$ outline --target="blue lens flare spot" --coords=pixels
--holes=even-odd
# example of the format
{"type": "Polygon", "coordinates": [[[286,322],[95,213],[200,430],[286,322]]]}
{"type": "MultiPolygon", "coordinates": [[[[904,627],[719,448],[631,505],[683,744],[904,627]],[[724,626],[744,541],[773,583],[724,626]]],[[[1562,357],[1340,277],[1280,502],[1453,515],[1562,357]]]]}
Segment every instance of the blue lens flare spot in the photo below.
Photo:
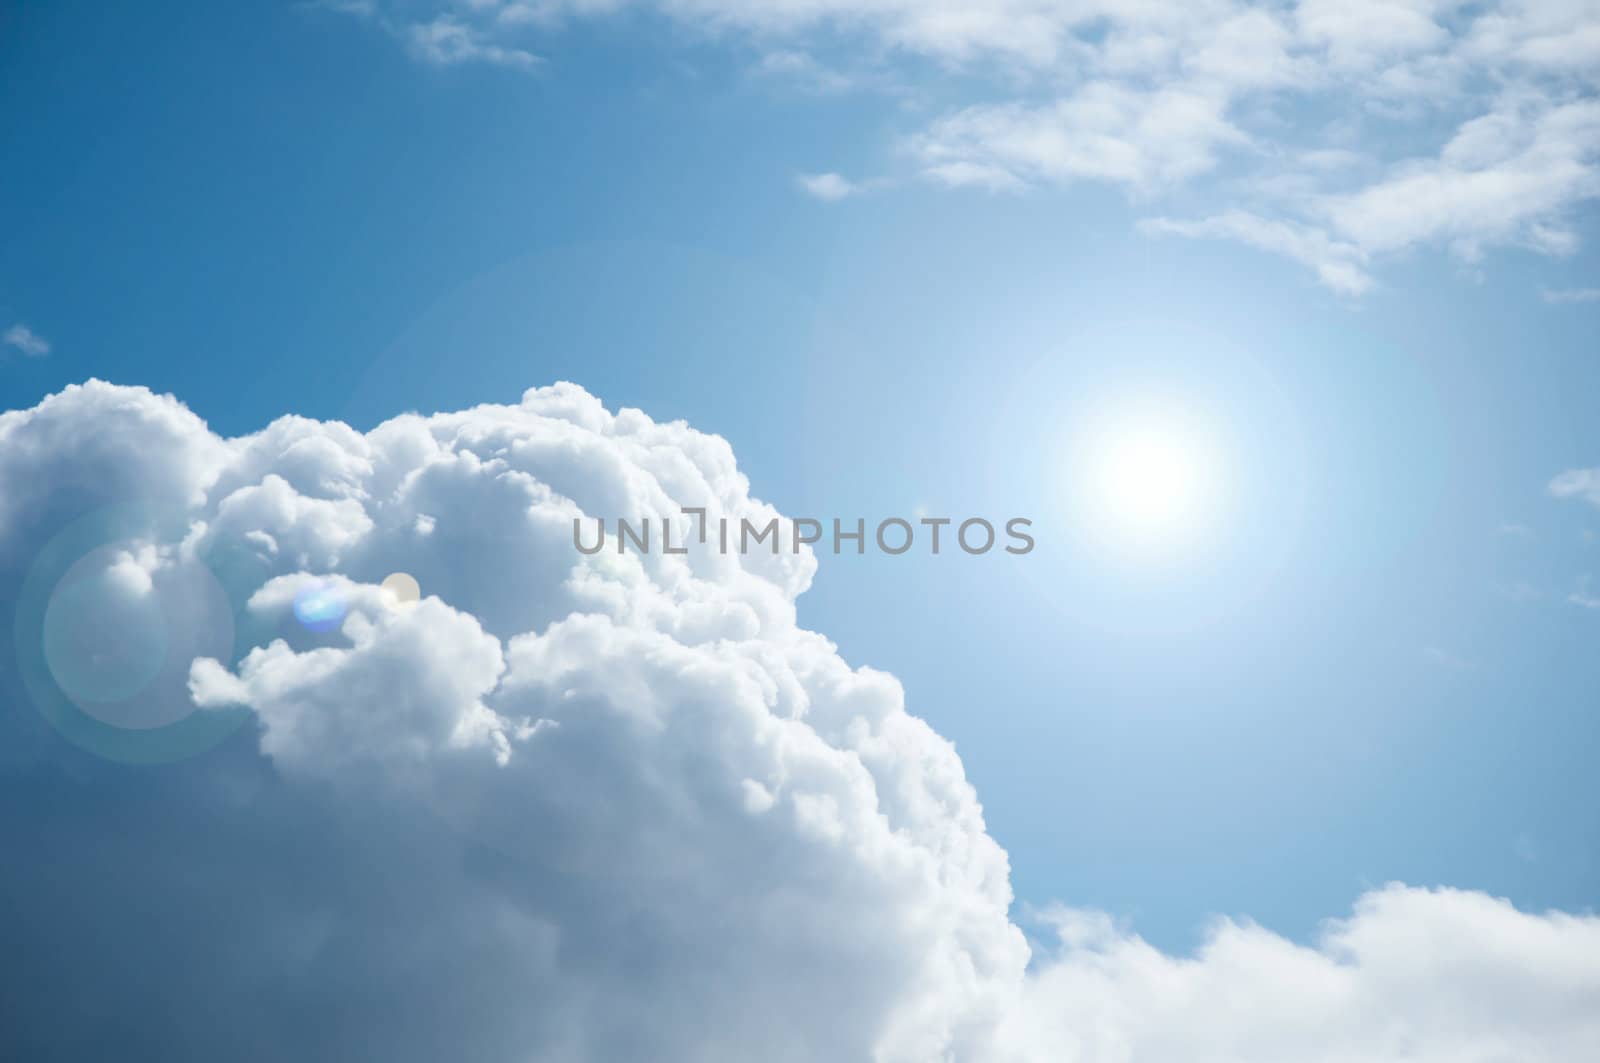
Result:
{"type": "Polygon", "coordinates": [[[309,582],[296,594],[293,604],[294,615],[301,625],[311,632],[324,633],[337,629],[345,618],[347,611],[347,603],[343,592],[338,584],[330,581],[309,582]]]}

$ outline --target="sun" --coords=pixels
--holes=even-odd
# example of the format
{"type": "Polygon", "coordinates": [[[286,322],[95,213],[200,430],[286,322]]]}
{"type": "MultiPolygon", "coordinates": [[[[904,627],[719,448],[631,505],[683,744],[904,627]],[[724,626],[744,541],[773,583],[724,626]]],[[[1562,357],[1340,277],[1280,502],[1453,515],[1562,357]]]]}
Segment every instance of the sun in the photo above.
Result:
{"type": "Polygon", "coordinates": [[[1157,548],[1169,550],[1195,543],[1214,525],[1223,497],[1223,465],[1215,439],[1195,418],[1180,411],[1165,410],[1127,413],[1108,418],[1088,432],[1080,454],[1080,507],[1093,533],[1117,545],[1147,552],[1157,548]]]}
{"type": "Polygon", "coordinates": [[[1202,485],[1205,470],[1194,445],[1177,433],[1156,428],[1138,427],[1108,438],[1097,465],[1096,490],[1108,517],[1126,530],[1179,531],[1183,523],[1192,517],[1203,496],[1202,485]]]}

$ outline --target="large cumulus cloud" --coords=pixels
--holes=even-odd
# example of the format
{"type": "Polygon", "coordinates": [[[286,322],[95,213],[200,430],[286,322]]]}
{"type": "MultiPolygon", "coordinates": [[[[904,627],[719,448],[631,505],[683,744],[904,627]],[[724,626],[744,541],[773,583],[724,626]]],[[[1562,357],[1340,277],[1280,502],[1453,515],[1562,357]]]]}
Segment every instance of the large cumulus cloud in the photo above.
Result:
{"type": "MultiPolygon", "coordinates": [[[[134,500],[181,518],[126,524],[103,560],[104,585],[159,596],[163,573],[202,564],[221,573],[238,611],[239,645],[141,676],[198,718],[248,710],[247,726],[209,752],[156,768],[128,768],[81,753],[46,729],[18,670],[5,672],[0,837],[16,863],[0,881],[0,940],[7,952],[0,1037],[24,1058],[523,1060],[1496,1060],[1584,1060],[1600,1053],[1600,921],[1526,914],[1479,894],[1390,888],[1370,894],[1311,947],[1245,924],[1219,923],[1195,957],[1168,957],[1090,912],[1050,912],[1053,942],[1032,949],[1011,919],[1008,868],[952,747],[907,710],[892,676],[848,666],[824,637],[797,627],[793,604],[816,570],[810,553],[580,555],[570,540],[574,516],[674,518],[685,505],[765,523],[775,513],[753,497],[725,441],[627,409],[614,414],[572,384],[529,391],[519,404],[394,419],[364,435],[346,426],[288,417],[247,438],[221,439],[173,399],[94,382],[0,418],[0,556],[6,588],[20,587],[36,555],[82,512],[134,500]],[[349,606],[339,630],[318,636],[288,621],[299,589],[328,580],[349,606]],[[377,586],[388,571],[413,573],[426,597],[408,606],[377,586]]],[[[150,614],[179,629],[198,614],[171,609],[150,614]]]]}

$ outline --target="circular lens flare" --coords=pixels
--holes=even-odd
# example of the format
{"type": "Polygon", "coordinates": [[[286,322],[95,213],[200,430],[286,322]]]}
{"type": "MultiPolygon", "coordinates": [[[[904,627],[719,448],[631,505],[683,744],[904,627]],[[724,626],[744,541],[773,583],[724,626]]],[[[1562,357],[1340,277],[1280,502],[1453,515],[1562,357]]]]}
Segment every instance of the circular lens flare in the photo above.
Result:
{"type": "Polygon", "coordinates": [[[413,576],[404,572],[395,572],[387,576],[380,585],[391,594],[401,604],[415,603],[420,600],[421,592],[419,583],[413,576]]]}
{"type": "Polygon", "coordinates": [[[186,686],[191,662],[198,657],[229,659],[235,636],[231,603],[212,572],[199,560],[170,553],[164,555],[148,543],[114,543],[95,548],[68,568],[51,593],[44,610],[40,639],[45,666],[63,696],[82,713],[108,726],[125,730],[154,730],[183,720],[195,710],[186,686]]]}
{"type": "Polygon", "coordinates": [[[103,706],[124,701],[145,688],[161,671],[167,655],[167,625],[150,575],[128,551],[107,546],[78,561],[55,588],[45,609],[42,639],[47,666],[64,693],[77,705],[103,706]]]}
{"type": "Polygon", "coordinates": [[[348,605],[344,592],[336,581],[308,581],[297,593],[293,602],[293,613],[301,625],[311,632],[324,633],[332,631],[340,627],[347,613],[348,605]]]}

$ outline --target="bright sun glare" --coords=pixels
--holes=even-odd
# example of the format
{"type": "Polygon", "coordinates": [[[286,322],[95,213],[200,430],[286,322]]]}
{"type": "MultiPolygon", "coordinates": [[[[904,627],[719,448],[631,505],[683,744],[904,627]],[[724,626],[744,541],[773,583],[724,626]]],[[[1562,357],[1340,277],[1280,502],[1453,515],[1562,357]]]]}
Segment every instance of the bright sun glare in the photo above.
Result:
{"type": "Polygon", "coordinates": [[[1116,418],[1091,433],[1085,456],[1084,500],[1094,532],[1125,546],[1173,548],[1195,541],[1212,521],[1220,499],[1220,463],[1213,444],[1204,431],[1176,415],[1116,418]]]}

